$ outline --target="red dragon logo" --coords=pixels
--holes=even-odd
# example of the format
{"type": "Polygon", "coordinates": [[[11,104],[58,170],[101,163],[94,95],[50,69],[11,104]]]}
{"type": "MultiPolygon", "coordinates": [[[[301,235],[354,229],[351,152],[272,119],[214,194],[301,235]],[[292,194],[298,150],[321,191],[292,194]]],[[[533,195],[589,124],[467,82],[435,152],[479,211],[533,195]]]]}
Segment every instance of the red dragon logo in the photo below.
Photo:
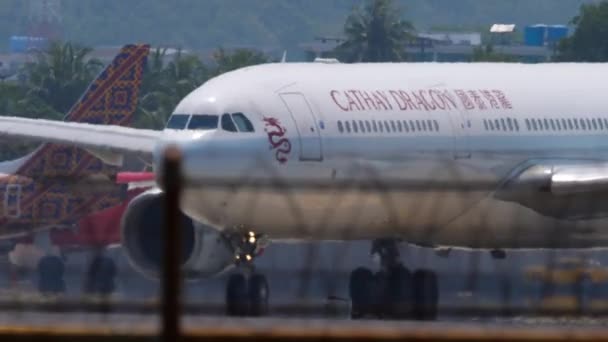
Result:
{"type": "Polygon", "coordinates": [[[288,138],[285,137],[286,129],[282,126],[277,118],[269,117],[264,117],[263,120],[265,123],[265,131],[267,134],[270,145],[270,150],[275,150],[275,158],[279,163],[283,164],[288,161],[288,157],[291,151],[292,145],[288,138]]]}

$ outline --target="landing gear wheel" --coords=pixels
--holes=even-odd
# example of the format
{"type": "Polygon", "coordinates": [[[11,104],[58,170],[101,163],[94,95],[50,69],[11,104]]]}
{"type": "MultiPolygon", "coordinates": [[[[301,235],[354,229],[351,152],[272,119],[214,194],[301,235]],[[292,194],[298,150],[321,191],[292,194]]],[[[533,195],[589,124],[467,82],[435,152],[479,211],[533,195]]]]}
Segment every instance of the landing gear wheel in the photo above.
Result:
{"type": "Polygon", "coordinates": [[[85,292],[90,294],[109,295],[113,293],[115,289],[115,280],[117,272],[116,264],[112,258],[105,256],[95,256],[92,261],[87,272],[85,282],[85,292]]]}
{"type": "Polygon", "coordinates": [[[375,280],[372,271],[366,268],[360,267],[351,272],[349,283],[349,289],[351,301],[351,319],[359,319],[374,313],[374,290],[375,280]]]}
{"type": "Polygon", "coordinates": [[[390,268],[386,275],[384,297],[382,307],[388,318],[395,319],[407,319],[411,317],[413,302],[412,276],[409,270],[401,264],[399,264],[390,268]]]}
{"type": "Polygon", "coordinates": [[[268,283],[265,276],[261,274],[254,274],[250,277],[248,286],[249,290],[249,314],[252,316],[265,316],[268,312],[268,308],[269,290],[268,283]]]}
{"type": "Polygon", "coordinates": [[[226,290],[226,314],[229,316],[246,316],[249,308],[247,280],[243,274],[238,273],[236,274],[232,274],[228,279],[226,290]]]}
{"type": "Polygon", "coordinates": [[[432,271],[423,269],[415,272],[413,276],[414,294],[414,318],[420,320],[435,320],[437,317],[438,295],[438,281],[436,273],[432,271]]]}
{"type": "Polygon", "coordinates": [[[56,294],[65,292],[66,286],[65,287],[64,275],[65,269],[64,262],[59,256],[44,256],[39,262],[37,267],[38,277],[38,291],[44,294],[56,294]]]}

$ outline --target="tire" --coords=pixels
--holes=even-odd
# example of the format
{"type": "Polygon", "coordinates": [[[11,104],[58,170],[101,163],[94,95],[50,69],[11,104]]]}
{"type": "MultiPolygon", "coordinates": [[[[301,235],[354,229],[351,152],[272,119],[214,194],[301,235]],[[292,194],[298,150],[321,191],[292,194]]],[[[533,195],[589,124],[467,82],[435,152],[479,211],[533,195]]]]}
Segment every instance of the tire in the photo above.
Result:
{"type": "Polygon", "coordinates": [[[57,256],[44,256],[39,262],[37,267],[38,277],[38,291],[44,294],[56,294],[65,292],[66,288],[64,278],[65,268],[63,260],[57,256]]]}
{"type": "Polygon", "coordinates": [[[413,309],[413,279],[409,270],[402,265],[397,265],[388,271],[385,282],[384,301],[382,307],[385,314],[388,318],[395,319],[407,319],[411,318],[413,309]]]}
{"type": "Polygon", "coordinates": [[[374,289],[374,276],[370,269],[361,267],[352,271],[349,280],[349,290],[351,302],[351,319],[359,319],[374,313],[374,302],[373,297],[374,289]]]}
{"type": "Polygon", "coordinates": [[[258,317],[268,315],[269,288],[268,283],[266,277],[261,274],[253,274],[249,280],[248,288],[249,306],[249,315],[258,317]]]}
{"type": "Polygon", "coordinates": [[[86,274],[85,287],[85,292],[92,294],[109,295],[113,293],[115,289],[115,280],[117,273],[117,269],[116,264],[112,258],[105,256],[96,256],[92,261],[86,274]]]}
{"type": "Polygon", "coordinates": [[[249,308],[248,293],[247,282],[243,274],[238,273],[236,274],[232,274],[228,279],[226,290],[226,314],[229,316],[243,316],[247,315],[249,308]]]}
{"type": "Polygon", "coordinates": [[[436,320],[437,316],[438,298],[438,280],[435,272],[428,270],[418,270],[413,274],[414,296],[414,318],[421,320],[436,320]]]}

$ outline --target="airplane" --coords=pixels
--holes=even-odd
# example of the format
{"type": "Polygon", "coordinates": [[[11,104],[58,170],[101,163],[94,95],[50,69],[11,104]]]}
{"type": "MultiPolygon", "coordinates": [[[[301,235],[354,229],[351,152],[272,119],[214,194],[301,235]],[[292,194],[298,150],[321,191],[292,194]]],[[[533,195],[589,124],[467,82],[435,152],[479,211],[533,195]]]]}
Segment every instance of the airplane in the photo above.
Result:
{"type": "Polygon", "coordinates": [[[370,254],[381,262],[377,272],[363,266],[352,270],[349,282],[352,318],[373,317],[432,320],[437,317],[440,284],[436,272],[425,268],[411,270],[404,266],[397,247],[401,241],[432,248],[461,247],[489,250],[498,258],[506,257],[505,250],[519,248],[586,248],[607,246],[605,189],[608,184],[608,116],[604,108],[603,74],[607,64],[542,64],[538,65],[475,63],[379,63],[343,64],[331,60],[309,63],[274,63],[243,68],[211,79],[185,97],[175,109],[162,132],[111,126],[99,126],[10,117],[0,118],[0,133],[16,138],[69,144],[115,156],[130,153],[153,158],[157,186],[132,199],[127,208],[121,225],[122,245],[133,267],[147,276],[158,277],[162,257],[163,153],[170,145],[178,148],[182,157],[181,169],[184,188],[180,201],[184,276],[192,280],[214,276],[237,264],[241,272],[232,273],[226,283],[226,312],[231,315],[265,315],[268,309],[269,287],[265,276],[253,267],[256,256],[271,240],[372,240],[370,254]]]}
{"type": "MultiPolygon", "coordinates": [[[[14,248],[9,253],[9,259],[16,267],[33,268],[38,271],[38,287],[41,292],[61,292],[66,288],[63,278],[64,262],[58,251],[59,247],[48,238],[57,229],[73,229],[84,217],[122,204],[127,196],[128,183],[117,180],[122,160],[108,158],[99,151],[86,151],[75,146],[53,143],[44,143],[32,152],[18,159],[0,163],[0,197],[2,204],[0,215],[0,240],[14,240],[14,248]],[[35,258],[25,258],[34,254],[35,258]]],[[[65,117],[65,122],[76,122],[86,125],[96,124],[129,125],[136,109],[143,71],[149,50],[149,45],[125,45],[113,60],[89,86],[65,117]]],[[[99,288],[109,288],[114,279],[107,273],[99,277],[101,284],[95,284],[99,288]]],[[[113,260],[100,254],[93,262],[108,265],[104,270],[114,267],[113,260]]]]}

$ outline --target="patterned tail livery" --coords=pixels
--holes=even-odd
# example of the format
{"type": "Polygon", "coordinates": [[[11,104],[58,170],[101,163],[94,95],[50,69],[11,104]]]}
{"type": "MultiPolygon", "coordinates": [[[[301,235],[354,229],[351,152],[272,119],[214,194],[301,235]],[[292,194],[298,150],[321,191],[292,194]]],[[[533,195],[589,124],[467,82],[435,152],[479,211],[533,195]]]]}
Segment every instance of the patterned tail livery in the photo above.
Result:
{"type": "MultiPolygon", "coordinates": [[[[149,45],[128,45],[123,47],[115,58],[98,76],[88,87],[84,94],[71,109],[64,119],[67,121],[123,126],[129,124],[136,109],[142,78],[143,71],[149,51],[149,45]]],[[[76,147],[47,143],[36,149],[17,171],[18,175],[33,178],[52,178],[57,177],[74,179],[97,174],[113,175],[117,174],[117,168],[106,164],[86,151],[76,147]]]]}

